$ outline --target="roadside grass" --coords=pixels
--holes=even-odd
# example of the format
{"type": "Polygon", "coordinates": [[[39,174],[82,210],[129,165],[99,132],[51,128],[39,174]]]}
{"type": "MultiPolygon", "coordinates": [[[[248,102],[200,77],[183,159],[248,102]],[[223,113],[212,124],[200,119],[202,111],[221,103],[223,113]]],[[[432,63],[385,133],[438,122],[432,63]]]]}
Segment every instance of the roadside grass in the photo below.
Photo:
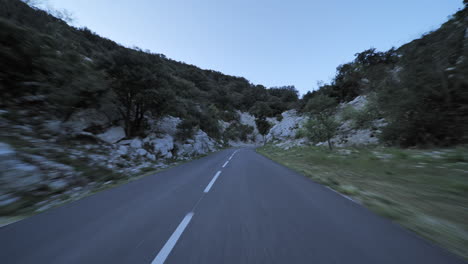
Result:
{"type": "Polygon", "coordinates": [[[462,257],[468,260],[468,147],[463,147],[448,149],[403,149],[378,147],[372,148],[340,148],[330,152],[325,148],[309,146],[291,148],[286,150],[270,145],[256,149],[258,152],[273,160],[297,171],[317,182],[330,187],[358,201],[374,212],[392,220],[462,257]]]}

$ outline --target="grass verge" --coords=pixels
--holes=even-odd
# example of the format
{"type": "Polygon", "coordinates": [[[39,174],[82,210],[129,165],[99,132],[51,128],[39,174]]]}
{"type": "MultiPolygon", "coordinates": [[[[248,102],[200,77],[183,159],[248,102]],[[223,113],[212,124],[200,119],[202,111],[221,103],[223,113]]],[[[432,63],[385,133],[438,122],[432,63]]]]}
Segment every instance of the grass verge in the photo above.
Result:
{"type": "Polygon", "coordinates": [[[468,178],[468,148],[425,150],[386,148],[344,148],[331,151],[323,148],[310,146],[296,147],[286,150],[270,145],[256,149],[258,152],[273,160],[293,169],[317,182],[330,187],[357,200],[374,212],[390,219],[460,256],[468,260],[468,178]]]}

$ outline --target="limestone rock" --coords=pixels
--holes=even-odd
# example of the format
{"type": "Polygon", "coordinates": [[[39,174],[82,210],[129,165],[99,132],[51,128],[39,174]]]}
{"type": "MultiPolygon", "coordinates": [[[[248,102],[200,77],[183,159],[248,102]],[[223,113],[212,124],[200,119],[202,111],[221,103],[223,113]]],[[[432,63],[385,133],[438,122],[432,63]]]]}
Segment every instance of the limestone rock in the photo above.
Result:
{"type": "Polygon", "coordinates": [[[19,190],[26,191],[34,189],[37,184],[41,183],[43,176],[42,172],[38,167],[28,163],[23,162],[16,157],[16,151],[9,145],[4,143],[0,143],[0,194],[19,190]]]}
{"type": "Polygon", "coordinates": [[[101,134],[98,135],[99,138],[104,141],[113,144],[111,143],[115,143],[124,138],[125,138],[125,131],[122,127],[118,126],[116,127],[112,127],[105,132],[101,134]]]}
{"type": "Polygon", "coordinates": [[[156,161],[156,156],[153,154],[148,153],[147,152],[146,157],[152,161],[156,161]]]}
{"type": "Polygon", "coordinates": [[[269,132],[266,137],[267,141],[276,140],[281,140],[294,139],[298,130],[302,127],[303,123],[308,119],[303,116],[297,114],[296,110],[290,110],[282,113],[283,119],[271,128],[269,132]]]}
{"type": "Polygon", "coordinates": [[[63,190],[69,184],[63,179],[58,179],[47,183],[47,185],[51,190],[55,191],[59,190],[63,190]]]}
{"type": "Polygon", "coordinates": [[[174,137],[177,133],[177,127],[180,123],[182,121],[180,118],[169,116],[167,116],[162,118],[158,121],[156,123],[153,127],[154,130],[156,130],[162,134],[166,134],[171,136],[174,137]]]}
{"type": "Polygon", "coordinates": [[[130,147],[137,149],[141,148],[143,144],[141,140],[137,138],[133,139],[130,143],[130,147]]]}
{"type": "Polygon", "coordinates": [[[138,149],[136,152],[137,155],[141,156],[145,156],[148,152],[144,149],[140,148],[142,149],[138,149]]]}
{"type": "Polygon", "coordinates": [[[216,142],[212,139],[202,130],[198,130],[195,134],[192,140],[187,140],[185,144],[178,144],[178,150],[177,155],[180,157],[184,157],[197,155],[201,155],[216,150],[216,142]]]}
{"type": "Polygon", "coordinates": [[[174,147],[174,140],[172,136],[170,135],[166,135],[162,138],[158,138],[151,141],[152,144],[154,149],[154,153],[156,153],[165,158],[169,158],[173,157],[171,152],[174,147]]]}
{"type": "Polygon", "coordinates": [[[120,145],[117,151],[117,153],[120,155],[126,155],[128,152],[128,147],[124,145],[120,145]]]}

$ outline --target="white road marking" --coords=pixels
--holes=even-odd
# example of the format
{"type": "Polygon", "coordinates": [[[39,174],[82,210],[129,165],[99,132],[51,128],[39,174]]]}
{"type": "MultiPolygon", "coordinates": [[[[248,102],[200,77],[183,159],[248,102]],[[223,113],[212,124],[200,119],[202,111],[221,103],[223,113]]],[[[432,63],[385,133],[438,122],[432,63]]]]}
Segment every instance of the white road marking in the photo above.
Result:
{"type": "Polygon", "coordinates": [[[230,157],[229,160],[231,160],[236,153],[237,152],[239,151],[237,150],[234,152],[233,153],[230,157]]]}
{"type": "Polygon", "coordinates": [[[221,173],[221,171],[218,171],[210,182],[206,187],[204,191],[204,193],[208,193],[214,183],[221,173]]]}
{"type": "Polygon", "coordinates": [[[226,166],[229,162],[229,160],[225,162],[223,166],[222,164],[222,168],[226,167],[226,166]]]}
{"type": "Polygon", "coordinates": [[[346,195],[343,194],[327,186],[325,186],[325,187],[334,192],[347,199],[355,203],[360,204],[359,202],[346,195]]]}
{"type": "Polygon", "coordinates": [[[152,264],[163,264],[170,253],[176,244],[183,232],[190,222],[194,214],[195,213],[191,212],[187,214],[171,236],[166,243],[152,262],[152,264]]]}

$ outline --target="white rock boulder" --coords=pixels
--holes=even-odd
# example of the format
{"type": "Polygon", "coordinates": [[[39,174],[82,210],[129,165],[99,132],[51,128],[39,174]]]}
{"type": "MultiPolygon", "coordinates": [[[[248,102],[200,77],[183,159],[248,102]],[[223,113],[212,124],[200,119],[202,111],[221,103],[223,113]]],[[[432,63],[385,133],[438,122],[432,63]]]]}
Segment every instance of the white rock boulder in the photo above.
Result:
{"type": "Polygon", "coordinates": [[[126,137],[124,128],[118,126],[116,127],[112,127],[105,132],[101,134],[98,135],[98,139],[99,138],[104,141],[111,144],[115,143],[124,138],[126,137]]]}
{"type": "Polygon", "coordinates": [[[151,143],[153,146],[154,152],[162,157],[167,158],[171,158],[172,156],[172,151],[174,147],[174,140],[172,136],[167,134],[162,138],[158,138],[151,141],[151,143]]]}
{"type": "Polygon", "coordinates": [[[154,161],[156,161],[156,156],[154,154],[148,153],[147,152],[146,156],[149,160],[154,161]]]}
{"type": "Polygon", "coordinates": [[[198,130],[195,134],[192,140],[187,140],[185,144],[178,144],[178,150],[177,155],[180,157],[185,157],[189,156],[202,155],[216,150],[216,142],[212,139],[202,130],[198,130]]]}
{"type": "Polygon", "coordinates": [[[120,145],[117,151],[118,154],[121,155],[126,155],[128,152],[128,147],[124,145],[120,145]]]}
{"type": "Polygon", "coordinates": [[[283,119],[271,128],[269,132],[266,137],[268,141],[275,140],[279,140],[294,139],[298,130],[303,126],[303,123],[308,119],[304,116],[300,115],[294,110],[290,110],[282,113],[283,119]]]}
{"type": "Polygon", "coordinates": [[[168,116],[166,116],[157,121],[153,128],[155,130],[162,134],[167,134],[173,137],[177,134],[177,127],[181,121],[181,119],[176,117],[168,116]]]}
{"type": "Polygon", "coordinates": [[[136,150],[136,154],[139,156],[145,156],[149,153],[144,149],[141,148],[136,150]]]}
{"type": "Polygon", "coordinates": [[[34,189],[37,185],[41,183],[43,179],[43,175],[41,171],[38,167],[28,163],[23,162],[16,157],[16,151],[9,145],[5,143],[0,143],[0,194],[4,194],[9,192],[22,191],[28,191],[34,189]]]}
{"type": "Polygon", "coordinates": [[[242,112],[238,111],[239,117],[239,121],[241,124],[250,126],[254,128],[254,130],[252,134],[255,136],[251,137],[254,139],[254,142],[261,142],[263,141],[263,137],[259,134],[258,128],[257,128],[255,120],[255,116],[245,112],[242,112]]]}
{"type": "Polygon", "coordinates": [[[137,138],[136,138],[132,140],[131,139],[130,146],[131,147],[136,149],[140,149],[141,148],[143,144],[142,140],[141,140],[137,138]]]}

